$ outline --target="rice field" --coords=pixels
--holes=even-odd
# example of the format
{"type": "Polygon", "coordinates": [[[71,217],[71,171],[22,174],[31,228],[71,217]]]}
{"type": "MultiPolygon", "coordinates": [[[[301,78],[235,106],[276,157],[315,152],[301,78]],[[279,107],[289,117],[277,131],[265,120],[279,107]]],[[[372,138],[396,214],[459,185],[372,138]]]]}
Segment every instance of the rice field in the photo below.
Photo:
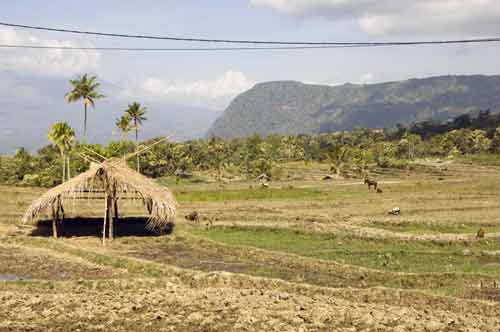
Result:
{"type": "Polygon", "coordinates": [[[145,212],[137,201],[122,202],[121,213],[125,217],[115,225],[116,238],[104,246],[100,245],[102,207],[99,201],[80,201],[66,206],[67,217],[58,239],[53,240],[49,222],[17,227],[21,216],[32,200],[45,190],[38,188],[0,187],[0,302],[0,331],[144,331],[358,331],[497,331],[500,324],[500,209],[500,165],[483,160],[459,161],[448,163],[446,172],[436,171],[435,162],[425,162],[413,172],[385,170],[373,174],[384,192],[379,194],[368,190],[360,179],[321,181],[327,165],[294,163],[285,166],[288,175],[284,180],[271,182],[269,188],[262,188],[257,181],[237,181],[220,184],[204,180],[175,182],[168,178],[158,180],[172,189],[180,204],[175,228],[170,235],[160,236],[143,230],[145,212]],[[183,216],[195,210],[201,217],[199,222],[186,221],[183,216]],[[402,209],[399,216],[387,214],[394,206],[402,209]],[[480,227],[486,231],[483,239],[475,236],[480,227]]]}

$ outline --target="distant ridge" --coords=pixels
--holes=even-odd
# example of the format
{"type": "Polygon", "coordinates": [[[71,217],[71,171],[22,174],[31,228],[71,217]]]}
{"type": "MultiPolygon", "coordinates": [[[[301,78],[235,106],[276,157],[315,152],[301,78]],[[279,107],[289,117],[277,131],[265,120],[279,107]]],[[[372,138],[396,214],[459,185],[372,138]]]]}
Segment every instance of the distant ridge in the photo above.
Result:
{"type": "Polygon", "coordinates": [[[483,109],[500,110],[500,76],[471,75],[469,76],[442,76],[366,85],[352,84],[348,83],[340,86],[313,85],[294,81],[281,81],[261,83],[236,97],[208,131],[207,135],[227,138],[242,137],[254,134],[267,135],[275,133],[284,134],[313,134],[352,129],[356,127],[381,128],[394,127],[397,123],[404,124],[431,119],[444,120],[463,113],[472,112],[483,109]]]}

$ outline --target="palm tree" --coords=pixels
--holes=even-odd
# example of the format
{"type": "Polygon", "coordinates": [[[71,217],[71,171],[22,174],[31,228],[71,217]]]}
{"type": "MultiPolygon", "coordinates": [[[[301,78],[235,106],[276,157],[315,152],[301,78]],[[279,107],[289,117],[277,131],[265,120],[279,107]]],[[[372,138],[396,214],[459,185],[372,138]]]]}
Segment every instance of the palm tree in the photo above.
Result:
{"type": "Polygon", "coordinates": [[[115,123],[116,127],[120,130],[122,140],[126,140],[125,139],[132,128],[131,123],[130,123],[132,119],[128,113],[124,113],[121,117],[117,119],[115,123]]]}
{"type": "MultiPolygon", "coordinates": [[[[133,103],[128,105],[128,107],[126,111],[125,112],[130,118],[133,122],[133,126],[131,127],[135,129],[135,134],[136,150],[138,147],[138,134],[139,126],[142,125],[143,121],[147,120],[148,119],[144,116],[146,112],[144,107],[142,107],[140,103],[135,102],[133,103]]],[[[139,160],[139,155],[137,155],[137,170],[139,173],[140,169],[139,160]]]]}
{"type": "Polygon", "coordinates": [[[51,140],[59,149],[61,153],[62,163],[62,182],[64,182],[70,178],[70,163],[69,156],[66,156],[66,152],[70,150],[73,144],[75,137],[75,133],[73,129],[65,122],[60,122],[52,125],[51,129],[48,135],[49,140],[51,140]]]}
{"type": "Polygon", "coordinates": [[[71,80],[69,81],[72,88],[65,96],[67,102],[75,102],[81,99],[83,100],[84,108],[84,128],[83,132],[84,140],[86,140],[87,128],[87,108],[89,104],[95,109],[95,101],[106,97],[97,91],[100,85],[97,81],[97,76],[88,76],[88,74],[84,74],[84,75],[75,80],[71,80]]]}
{"type": "Polygon", "coordinates": [[[133,122],[133,127],[135,131],[135,133],[136,143],[138,140],[138,129],[140,125],[142,125],[143,120],[144,121],[148,119],[144,117],[146,108],[142,107],[140,103],[135,102],[133,103],[128,105],[128,107],[126,111],[125,110],[126,113],[130,118],[133,122]]]}

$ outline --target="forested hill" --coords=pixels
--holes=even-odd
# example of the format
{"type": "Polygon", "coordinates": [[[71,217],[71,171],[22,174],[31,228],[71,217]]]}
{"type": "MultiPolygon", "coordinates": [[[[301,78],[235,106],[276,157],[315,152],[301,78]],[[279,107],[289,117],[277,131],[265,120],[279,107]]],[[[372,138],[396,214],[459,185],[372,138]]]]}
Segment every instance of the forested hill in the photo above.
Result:
{"type": "Polygon", "coordinates": [[[473,76],[444,76],[367,85],[347,84],[335,86],[311,85],[293,81],[280,81],[257,84],[251,89],[237,96],[209,130],[207,135],[227,138],[242,137],[257,133],[265,136],[272,133],[293,134],[310,134],[352,129],[356,127],[379,128],[393,127],[398,123],[406,125],[415,122],[433,119],[442,121],[463,113],[471,112],[483,109],[500,110],[500,76],[491,76],[475,75],[473,76]]]}

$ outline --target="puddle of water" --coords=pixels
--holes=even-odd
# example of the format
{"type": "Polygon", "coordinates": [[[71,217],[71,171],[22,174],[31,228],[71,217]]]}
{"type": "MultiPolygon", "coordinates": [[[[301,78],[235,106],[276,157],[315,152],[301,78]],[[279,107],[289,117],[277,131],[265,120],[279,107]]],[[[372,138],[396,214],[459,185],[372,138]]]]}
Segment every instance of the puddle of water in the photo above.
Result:
{"type": "Polygon", "coordinates": [[[0,281],[11,281],[24,280],[27,278],[23,278],[19,276],[12,274],[0,274],[0,281]]]}

